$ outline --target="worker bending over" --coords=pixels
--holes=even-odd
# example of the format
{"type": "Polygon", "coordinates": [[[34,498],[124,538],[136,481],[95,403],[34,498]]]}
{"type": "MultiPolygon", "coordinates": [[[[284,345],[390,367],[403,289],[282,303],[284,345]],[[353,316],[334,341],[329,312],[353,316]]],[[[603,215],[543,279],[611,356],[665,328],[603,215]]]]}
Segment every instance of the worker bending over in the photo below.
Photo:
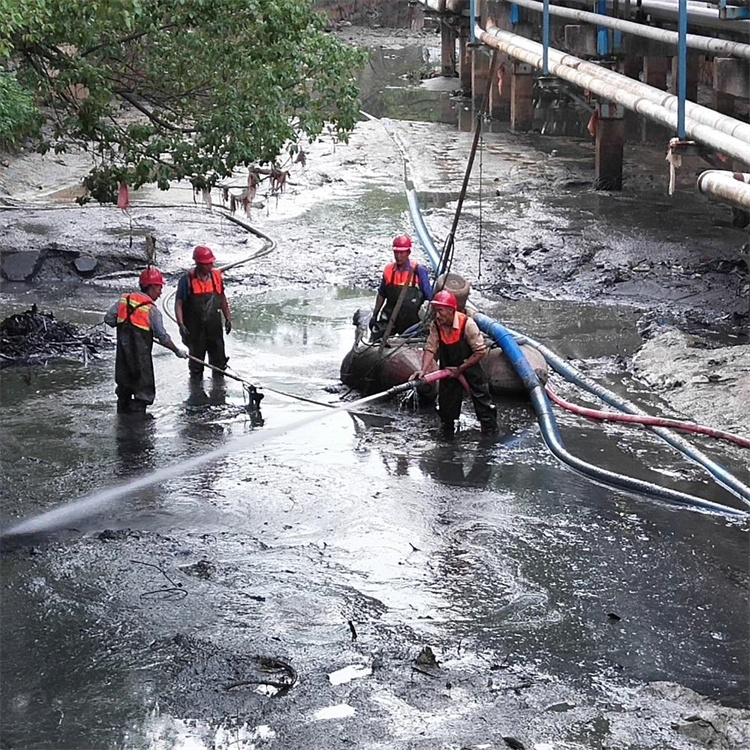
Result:
{"type": "Polygon", "coordinates": [[[423,301],[432,299],[432,288],[427,270],[409,259],[412,243],[409,236],[401,235],[394,239],[392,247],[395,262],[388,265],[384,270],[370,323],[371,337],[373,341],[381,339],[385,333],[391,318],[395,316],[389,335],[401,334],[419,321],[419,310],[423,301]]]}
{"type": "Polygon", "coordinates": [[[455,422],[460,416],[464,390],[458,376],[463,375],[468,385],[475,412],[481,426],[482,434],[493,435],[498,433],[496,408],[490,396],[488,379],[480,364],[488,351],[482,335],[474,321],[465,314],[458,311],[457,298],[450,292],[444,290],[437,293],[431,302],[435,315],[424,349],[420,372],[414,374],[411,379],[417,379],[434,370],[438,359],[441,368],[451,371],[455,377],[440,381],[438,388],[438,410],[444,433],[451,436],[455,429],[455,422]]]}
{"type": "Polygon", "coordinates": [[[225,353],[224,333],[229,334],[232,329],[231,312],[225,295],[222,271],[214,268],[215,256],[210,248],[198,245],[193,251],[194,268],[180,278],[176,295],[175,314],[183,342],[188,347],[190,355],[201,362],[190,359],[189,368],[191,376],[201,377],[204,369],[202,363],[207,353],[209,364],[222,370],[226,368],[228,359],[225,353]],[[222,327],[222,313],[224,318],[222,327]]]}
{"type": "Polygon", "coordinates": [[[164,282],[163,274],[156,268],[150,267],[141,272],[139,279],[140,291],[122,295],[110,308],[104,318],[104,323],[117,329],[117,342],[115,375],[118,413],[144,413],[147,406],[153,403],[156,393],[152,356],[152,350],[154,337],[162,345],[175,353],[178,357],[187,358],[187,353],[176,346],[164,327],[162,315],[155,303],[162,293],[164,282]]]}

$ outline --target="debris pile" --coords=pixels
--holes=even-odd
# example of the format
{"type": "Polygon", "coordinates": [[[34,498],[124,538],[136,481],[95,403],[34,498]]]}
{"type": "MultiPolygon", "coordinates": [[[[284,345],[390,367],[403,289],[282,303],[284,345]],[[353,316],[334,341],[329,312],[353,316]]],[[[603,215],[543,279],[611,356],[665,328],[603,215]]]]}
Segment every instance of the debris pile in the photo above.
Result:
{"type": "Polygon", "coordinates": [[[91,356],[96,356],[99,350],[113,347],[112,341],[103,330],[89,329],[82,329],[71,323],[57,320],[51,312],[40,312],[35,304],[24,312],[9,316],[0,323],[0,368],[15,364],[30,364],[43,362],[55,358],[81,358],[85,361],[91,356]]]}

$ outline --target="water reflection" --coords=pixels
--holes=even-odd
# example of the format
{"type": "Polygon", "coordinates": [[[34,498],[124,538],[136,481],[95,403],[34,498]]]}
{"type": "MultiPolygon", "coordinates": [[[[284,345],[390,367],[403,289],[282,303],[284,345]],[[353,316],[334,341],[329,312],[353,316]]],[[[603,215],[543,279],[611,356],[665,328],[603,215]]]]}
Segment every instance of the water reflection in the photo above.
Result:
{"type": "Polygon", "coordinates": [[[146,472],[155,468],[155,420],[150,413],[138,413],[128,414],[116,414],[115,435],[116,451],[118,463],[118,468],[117,472],[120,477],[128,477],[146,472]]]}

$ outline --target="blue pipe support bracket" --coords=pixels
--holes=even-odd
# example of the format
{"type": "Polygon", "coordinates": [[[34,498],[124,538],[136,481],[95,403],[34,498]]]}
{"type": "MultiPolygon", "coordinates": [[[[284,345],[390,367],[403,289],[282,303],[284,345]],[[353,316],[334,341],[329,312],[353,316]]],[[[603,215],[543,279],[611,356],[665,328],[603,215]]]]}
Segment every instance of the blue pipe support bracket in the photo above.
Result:
{"type": "Polygon", "coordinates": [[[549,53],[550,31],[550,19],[549,0],[544,0],[543,9],[543,65],[542,72],[544,76],[549,76],[549,53]]]}
{"type": "Polygon", "coordinates": [[[470,43],[475,44],[477,40],[476,41],[475,28],[477,23],[476,10],[476,0],[470,0],[469,6],[470,12],[470,43]]]}
{"type": "Polygon", "coordinates": [[[491,338],[499,345],[527,389],[537,416],[544,440],[551,452],[562,462],[574,470],[595,481],[627,491],[640,493],[703,511],[733,516],[747,516],[744,511],[726,506],[691,495],[659,486],[650,482],[607,470],[589,463],[570,453],[564,446],[552,408],[540,380],[523,353],[510,330],[480,313],[475,313],[473,318],[480,330],[491,338]]]}
{"type": "Polygon", "coordinates": [[[519,24],[521,19],[520,6],[515,4],[511,4],[510,10],[509,19],[511,25],[515,26],[519,24]]]}

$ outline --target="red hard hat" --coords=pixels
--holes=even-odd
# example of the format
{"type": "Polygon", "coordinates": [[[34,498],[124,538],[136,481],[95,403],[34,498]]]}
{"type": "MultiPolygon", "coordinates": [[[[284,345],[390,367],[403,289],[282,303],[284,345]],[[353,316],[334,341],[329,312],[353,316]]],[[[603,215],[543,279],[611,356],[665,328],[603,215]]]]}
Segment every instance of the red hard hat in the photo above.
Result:
{"type": "Polygon", "coordinates": [[[442,290],[436,293],[430,304],[434,307],[440,307],[449,308],[456,311],[458,307],[457,300],[454,294],[446,290],[442,290]]]}
{"type": "Polygon", "coordinates": [[[194,248],[193,259],[197,264],[209,264],[215,262],[215,257],[211,249],[206,246],[198,246],[194,248]]]}
{"type": "Polygon", "coordinates": [[[139,277],[139,283],[141,287],[145,287],[154,285],[161,286],[165,285],[164,277],[159,269],[155,267],[149,267],[142,271],[139,277]]]}
{"type": "Polygon", "coordinates": [[[396,237],[393,241],[393,252],[403,252],[410,253],[411,251],[412,243],[411,238],[407,235],[401,235],[396,237]]]}

